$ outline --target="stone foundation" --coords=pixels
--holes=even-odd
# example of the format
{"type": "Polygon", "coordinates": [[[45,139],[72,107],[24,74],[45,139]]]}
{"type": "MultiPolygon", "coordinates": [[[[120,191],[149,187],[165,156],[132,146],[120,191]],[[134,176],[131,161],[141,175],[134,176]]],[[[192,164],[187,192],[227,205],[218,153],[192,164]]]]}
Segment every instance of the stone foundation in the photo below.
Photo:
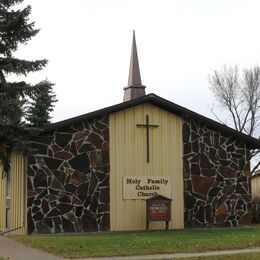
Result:
{"type": "Polygon", "coordinates": [[[27,209],[28,233],[50,233],[73,232],[83,232],[105,230],[109,230],[110,221],[109,218],[109,166],[109,135],[108,116],[87,121],[85,120],[49,133],[44,133],[35,140],[31,146],[35,151],[28,159],[27,194],[27,209]]]}
{"type": "Polygon", "coordinates": [[[183,127],[184,157],[183,176],[184,174],[184,193],[185,215],[185,227],[215,227],[220,226],[231,227],[235,227],[243,225],[251,225],[252,212],[251,209],[251,197],[249,153],[245,145],[238,140],[231,137],[222,135],[193,120],[185,120],[183,127]]]}

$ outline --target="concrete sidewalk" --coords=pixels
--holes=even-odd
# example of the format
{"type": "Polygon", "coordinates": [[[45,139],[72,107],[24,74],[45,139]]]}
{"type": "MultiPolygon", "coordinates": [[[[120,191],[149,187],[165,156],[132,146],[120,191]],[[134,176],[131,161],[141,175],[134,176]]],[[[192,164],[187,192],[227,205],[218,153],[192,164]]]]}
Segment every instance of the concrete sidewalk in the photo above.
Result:
{"type": "MultiPolygon", "coordinates": [[[[11,260],[62,260],[63,258],[50,254],[41,250],[30,247],[9,238],[0,235],[0,255],[6,259],[11,260]]],[[[260,253],[260,247],[258,248],[242,249],[234,250],[216,251],[197,253],[178,253],[172,254],[150,255],[135,256],[115,257],[111,257],[89,258],[85,258],[88,260],[150,260],[163,259],[186,258],[202,256],[225,255],[233,254],[252,253],[260,253]]]]}
{"type": "MultiPolygon", "coordinates": [[[[220,251],[216,251],[197,253],[179,253],[171,254],[153,255],[133,256],[117,257],[113,257],[93,258],[87,258],[87,260],[149,260],[170,259],[187,258],[196,257],[207,256],[228,255],[233,254],[254,253],[260,253],[260,248],[253,248],[249,249],[230,250],[220,251]]],[[[76,260],[80,260],[78,259],[73,259],[76,260]]],[[[82,260],[84,259],[79,259],[82,260]]]]}
{"type": "Polygon", "coordinates": [[[3,236],[0,236],[0,256],[6,258],[4,259],[13,260],[57,260],[64,259],[59,257],[58,257],[42,251],[38,249],[33,248],[23,245],[23,244],[16,241],[3,236]]]}

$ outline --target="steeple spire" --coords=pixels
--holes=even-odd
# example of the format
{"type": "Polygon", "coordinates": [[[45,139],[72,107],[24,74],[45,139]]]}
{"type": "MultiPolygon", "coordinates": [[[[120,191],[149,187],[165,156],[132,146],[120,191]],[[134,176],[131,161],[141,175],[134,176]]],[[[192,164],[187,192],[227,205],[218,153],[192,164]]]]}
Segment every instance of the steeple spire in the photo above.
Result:
{"type": "Polygon", "coordinates": [[[136,43],[135,35],[135,31],[133,31],[133,37],[131,54],[130,65],[128,81],[128,85],[124,89],[124,102],[127,101],[140,97],[145,95],[145,86],[142,85],[138,59],[136,43]]]}

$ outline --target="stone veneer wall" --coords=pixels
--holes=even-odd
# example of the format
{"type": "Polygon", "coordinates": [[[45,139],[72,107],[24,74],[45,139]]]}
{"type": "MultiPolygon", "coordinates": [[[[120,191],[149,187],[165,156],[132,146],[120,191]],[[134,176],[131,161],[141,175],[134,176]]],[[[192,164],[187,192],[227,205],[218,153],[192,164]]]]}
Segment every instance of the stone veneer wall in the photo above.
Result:
{"type": "Polygon", "coordinates": [[[185,215],[185,227],[205,227],[222,226],[235,227],[241,225],[250,225],[252,216],[251,205],[250,166],[248,157],[249,153],[245,145],[239,141],[212,130],[194,120],[185,120],[183,127],[184,157],[184,193],[185,215]]]}
{"type": "Polygon", "coordinates": [[[91,231],[108,230],[110,225],[109,212],[109,133],[108,116],[80,122],[39,136],[32,144],[32,148],[37,150],[28,159],[27,194],[27,207],[28,233],[49,233],[72,232],[84,232],[91,231]]]}

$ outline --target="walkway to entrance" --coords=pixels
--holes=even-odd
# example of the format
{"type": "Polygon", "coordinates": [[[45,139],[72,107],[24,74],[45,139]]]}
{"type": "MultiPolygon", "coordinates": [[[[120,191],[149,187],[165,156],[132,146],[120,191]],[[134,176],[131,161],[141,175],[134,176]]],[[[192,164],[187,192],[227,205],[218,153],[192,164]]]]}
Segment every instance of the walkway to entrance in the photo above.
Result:
{"type": "Polygon", "coordinates": [[[41,260],[59,260],[64,259],[42,251],[38,249],[32,248],[24,245],[12,239],[2,236],[0,236],[0,256],[6,258],[4,259],[13,260],[36,260],[34,259],[41,260]]]}

